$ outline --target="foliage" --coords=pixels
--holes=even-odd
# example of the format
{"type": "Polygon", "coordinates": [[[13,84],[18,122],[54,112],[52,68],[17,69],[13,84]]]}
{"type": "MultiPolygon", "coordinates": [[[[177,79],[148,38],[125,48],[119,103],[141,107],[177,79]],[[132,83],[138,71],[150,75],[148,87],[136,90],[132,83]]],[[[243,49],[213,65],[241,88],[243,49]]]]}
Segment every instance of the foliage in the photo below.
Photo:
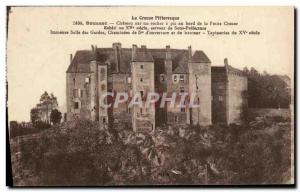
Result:
{"type": "Polygon", "coordinates": [[[246,68],[243,69],[248,78],[248,101],[249,107],[256,108],[288,108],[291,101],[291,91],[288,87],[290,86],[282,79],[288,79],[290,82],[290,78],[286,76],[272,75],[265,72],[259,73],[256,69],[252,68],[249,70],[246,68]]]}
{"type": "Polygon", "coordinates": [[[36,108],[32,108],[30,114],[30,116],[32,124],[34,124],[38,121],[40,120],[39,114],[39,110],[36,108]]]}
{"type": "Polygon", "coordinates": [[[143,133],[136,133],[123,127],[109,128],[100,128],[96,122],[78,121],[63,123],[53,129],[45,130],[38,141],[31,141],[26,144],[22,145],[22,166],[26,169],[31,170],[37,179],[36,185],[114,185],[151,184],[260,184],[285,183],[290,181],[291,156],[290,152],[290,123],[285,121],[277,122],[266,119],[260,119],[247,125],[240,126],[236,125],[214,125],[206,128],[197,126],[166,128],[168,127],[157,128],[154,135],[143,133]]]}
{"type": "Polygon", "coordinates": [[[54,108],[51,112],[50,116],[50,120],[53,124],[57,124],[61,122],[62,116],[61,112],[59,110],[55,109],[54,108]]]}
{"type": "Polygon", "coordinates": [[[51,128],[51,124],[46,122],[41,121],[37,121],[33,124],[34,128],[35,128],[39,130],[43,130],[51,128]]]}
{"type": "Polygon", "coordinates": [[[15,121],[11,121],[10,124],[10,138],[15,138],[13,137],[21,136],[29,134],[37,133],[40,130],[38,130],[31,125],[27,125],[23,123],[19,123],[15,121]]]}

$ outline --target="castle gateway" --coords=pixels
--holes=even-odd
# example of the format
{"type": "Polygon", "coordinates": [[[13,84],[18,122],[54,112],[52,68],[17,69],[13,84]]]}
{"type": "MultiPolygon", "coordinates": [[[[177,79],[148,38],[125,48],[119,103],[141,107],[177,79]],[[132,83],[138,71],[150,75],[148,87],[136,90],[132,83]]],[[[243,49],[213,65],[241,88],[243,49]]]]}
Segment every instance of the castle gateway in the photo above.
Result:
{"type": "Polygon", "coordinates": [[[223,66],[211,66],[211,61],[202,50],[192,51],[191,45],[186,49],[172,49],[169,45],[162,49],[153,49],[142,46],[133,45],[132,48],[122,48],[121,43],[113,43],[112,48],[98,48],[92,45],[92,49],[77,51],[74,57],[70,57],[71,62],[66,72],[67,116],[68,121],[78,118],[88,119],[94,121],[99,121],[100,125],[124,124],[132,127],[135,131],[152,132],[157,126],[166,125],[178,125],[189,124],[207,126],[213,123],[238,124],[242,123],[243,112],[247,107],[247,79],[243,72],[230,66],[225,58],[223,66]],[[142,104],[131,105],[130,99],[126,100],[117,96],[118,100],[122,100],[117,107],[113,107],[118,93],[127,93],[131,99],[136,95],[140,96],[142,104]],[[147,101],[146,97],[154,93],[160,96],[155,100],[158,104],[154,103],[149,105],[145,104],[147,101]],[[174,93],[178,95],[188,95],[185,99],[171,98],[174,93]],[[195,101],[197,107],[191,107],[187,104],[192,97],[195,101]],[[105,107],[100,103],[101,98],[105,98],[104,103],[111,107],[105,107]],[[165,105],[161,105],[161,100],[165,100],[165,105]]]}

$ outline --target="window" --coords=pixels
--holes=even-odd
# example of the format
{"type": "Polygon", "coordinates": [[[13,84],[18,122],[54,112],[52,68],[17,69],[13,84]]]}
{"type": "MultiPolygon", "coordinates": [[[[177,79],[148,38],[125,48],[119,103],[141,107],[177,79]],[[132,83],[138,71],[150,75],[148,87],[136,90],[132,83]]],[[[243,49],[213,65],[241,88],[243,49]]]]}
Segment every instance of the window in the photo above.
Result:
{"type": "Polygon", "coordinates": [[[178,117],[176,115],[174,118],[175,123],[176,122],[178,122],[178,117]]]}
{"type": "Polygon", "coordinates": [[[183,107],[181,107],[181,112],[185,112],[185,108],[183,107]]]}
{"type": "Polygon", "coordinates": [[[184,87],[180,87],[180,92],[183,93],[184,93],[184,87]]]}
{"type": "Polygon", "coordinates": [[[160,81],[163,82],[165,81],[165,77],[162,73],[160,76],[160,81]]]}
{"type": "Polygon", "coordinates": [[[143,111],[141,107],[140,110],[140,114],[143,114],[143,111]]]}
{"type": "Polygon", "coordinates": [[[173,82],[177,82],[177,75],[174,75],[173,78],[173,82]]]}
{"type": "Polygon", "coordinates": [[[79,109],[79,102],[74,102],[74,109],[79,109]]]}
{"type": "Polygon", "coordinates": [[[78,97],[78,89],[73,89],[73,97],[76,98],[78,97]]]}
{"type": "Polygon", "coordinates": [[[184,82],[184,75],[180,75],[180,82],[184,82]]]}
{"type": "Polygon", "coordinates": [[[140,69],[143,69],[144,68],[143,65],[140,65],[140,69]]]}
{"type": "Polygon", "coordinates": [[[81,98],[83,97],[83,90],[82,89],[78,89],[78,93],[80,99],[81,98]]]}
{"type": "Polygon", "coordinates": [[[143,99],[144,94],[143,91],[140,91],[140,94],[143,99]]]}
{"type": "Polygon", "coordinates": [[[105,68],[101,68],[100,71],[101,75],[105,75],[105,68]]]}
{"type": "Polygon", "coordinates": [[[106,122],[106,118],[104,117],[103,116],[102,120],[105,125],[106,122]]]}
{"type": "Polygon", "coordinates": [[[90,77],[86,77],[85,79],[85,83],[89,84],[90,82],[90,77]]]}
{"type": "Polygon", "coordinates": [[[143,78],[140,78],[140,82],[143,82],[143,78]]]}
{"type": "Polygon", "coordinates": [[[101,90],[104,91],[105,91],[106,87],[105,84],[102,84],[101,86],[101,90]]]}
{"type": "Polygon", "coordinates": [[[101,68],[100,71],[100,79],[101,81],[105,80],[106,76],[106,72],[105,68],[101,68]]]}
{"type": "Polygon", "coordinates": [[[219,96],[218,99],[219,101],[223,101],[223,97],[221,96],[219,96]]]}
{"type": "Polygon", "coordinates": [[[130,85],[131,81],[131,77],[127,77],[127,83],[129,83],[130,85]]]}

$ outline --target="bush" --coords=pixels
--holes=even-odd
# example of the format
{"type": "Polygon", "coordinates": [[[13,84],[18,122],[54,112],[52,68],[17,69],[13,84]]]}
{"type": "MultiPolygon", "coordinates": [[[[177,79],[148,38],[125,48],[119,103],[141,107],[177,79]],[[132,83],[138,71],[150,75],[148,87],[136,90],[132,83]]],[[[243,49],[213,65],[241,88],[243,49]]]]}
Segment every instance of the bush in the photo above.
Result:
{"type": "Polygon", "coordinates": [[[282,127],[280,132],[271,135],[269,130],[275,130],[262,118],[262,123],[265,127],[264,132],[251,129],[247,126],[231,125],[214,125],[209,128],[195,126],[173,129],[164,127],[156,129],[155,135],[143,133],[136,133],[129,129],[113,128],[100,128],[97,122],[83,121],[66,122],[54,128],[43,131],[40,138],[36,141],[31,141],[22,146],[22,167],[31,170],[38,179],[36,185],[107,185],[152,184],[257,184],[285,183],[287,179],[284,175],[289,175],[290,167],[290,150],[283,146],[290,143],[289,130],[282,127]]]}

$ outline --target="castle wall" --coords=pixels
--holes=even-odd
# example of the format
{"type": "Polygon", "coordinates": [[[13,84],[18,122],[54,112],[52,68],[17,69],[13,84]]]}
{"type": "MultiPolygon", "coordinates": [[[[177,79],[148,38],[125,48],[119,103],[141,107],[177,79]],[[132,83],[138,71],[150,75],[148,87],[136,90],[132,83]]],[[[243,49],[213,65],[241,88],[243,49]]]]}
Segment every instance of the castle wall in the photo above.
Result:
{"type": "Polygon", "coordinates": [[[66,94],[67,102],[67,120],[71,120],[75,118],[80,118],[91,119],[91,108],[90,99],[91,95],[90,90],[90,83],[86,83],[86,78],[90,78],[91,74],[89,73],[67,73],[67,80],[66,78],[67,86],[66,84],[67,92],[66,90],[67,96],[66,94]],[[79,104],[77,109],[76,110],[75,105],[79,104]],[[76,102],[77,104],[74,103],[76,102]]]}
{"type": "MultiPolygon", "coordinates": [[[[172,74],[171,77],[171,81],[169,84],[167,92],[168,92],[168,97],[171,98],[173,93],[176,93],[177,97],[176,98],[174,107],[167,105],[167,123],[170,124],[185,124],[189,123],[189,119],[188,108],[187,106],[181,108],[176,106],[180,106],[181,99],[180,94],[189,93],[189,78],[188,74],[172,74]],[[182,79],[181,77],[183,77],[183,81],[182,79]]],[[[188,104],[187,100],[184,105],[188,105],[188,104]]],[[[188,97],[186,95],[186,101],[188,97]]]]}
{"type": "MultiPolygon", "coordinates": [[[[154,84],[154,63],[152,62],[132,62],[132,92],[133,94],[143,92],[144,99],[147,94],[147,93],[154,92],[155,89],[154,84]],[[140,66],[142,65],[143,67],[140,66]]],[[[134,105],[133,110],[132,125],[133,123],[133,130],[139,132],[148,132],[148,133],[154,130],[155,126],[155,105],[153,104],[148,108],[145,107],[145,101],[143,102],[143,106],[141,109],[138,105],[134,105]]]]}
{"type": "Polygon", "coordinates": [[[145,45],[138,49],[135,44],[130,53],[128,49],[122,49],[120,43],[114,43],[112,49],[103,48],[103,49],[92,48],[92,53],[84,51],[81,52],[84,56],[91,57],[89,54],[96,56],[88,60],[86,64],[74,65],[78,58],[72,61],[67,73],[67,120],[71,120],[75,118],[82,118],[103,123],[117,123],[132,126],[135,131],[150,132],[154,130],[155,126],[166,124],[173,126],[184,124],[198,124],[204,126],[211,125],[212,122],[240,123],[243,115],[243,110],[247,104],[247,78],[242,75],[238,70],[228,66],[226,58],[224,70],[220,73],[212,74],[210,61],[202,51],[196,51],[192,57],[191,46],[187,50],[171,50],[170,46],[166,46],[166,50],[157,50],[147,49],[145,45]],[[159,107],[160,101],[156,104],[152,104],[150,108],[144,107],[147,96],[149,92],[168,93],[168,98],[172,98],[172,93],[177,93],[177,97],[173,108],[167,104],[162,108],[159,107]],[[116,108],[112,107],[108,109],[102,108],[99,104],[99,100],[102,94],[111,91],[115,94],[115,98],[108,98],[106,102],[114,104],[113,102],[116,98],[116,93],[126,93],[130,95],[127,102],[119,104],[116,108]],[[189,101],[184,102],[187,107],[183,108],[177,107],[180,103],[180,93],[187,93],[194,96],[193,102],[200,106],[197,108],[188,108],[189,101]],[[143,107],[141,108],[137,105],[132,108],[127,108],[135,93],[143,94],[143,107]],[[129,69],[124,70],[124,62],[127,67],[131,61],[131,74],[129,69]],[[111,66],[116,63],[116,69],[112,71],[111,66]],[[96,53],[98,52],[103,53],[99,59],[96,53]],[[79,69],[80,73],[73,73],[79,69]],[[154,69],[154,63],[157,68],[154,69]],[[175,66],[172,65],[174,60],[175,66]],[[130,59],[129,54],[132,54],[130,59]]]}
{"type": "MultiPolygon", "coordinates": [[[[98,94],[96,95],[96,99],[101,99],[108,90],[108,82],[107,69],[107,65],[98,65],[97,70],[98,76],[97,74],[98,94]]],[[[104,125],[108,124],[108,109],[102,106],[100,102],[99,104],[100,101],[96,101],[96,110],[98,113],[98,119],[100,124],[104,125]]],[[[104,100],[103,98],[103,102],[108,103],[107,98],[104,100]]]]}
{"type": "Polygon", "coordinates": [[[242,122],[242,114],[245,112],[243,111],[247,105],[247,86],[248,86],[247,82],[247,78],[241,75],[233,74],[229,73],[228,76],[228,106],[227,104],[228,112],[228,124],[232,123],[241,124],[242,122]]]}
{"type": "Polygon", "coordinates": [[[211,125],[212,121],[211,116],[211,67],[209,63],[190,63],[188,64],[189,68],[189,86],[190,94],[194,94],[195,96],[194,102],[197,103],[199,102],[200,107],[194,108],[193,107],[190,111],[191,123],[195,125],[197,124],[205,126],[210,125],[211,125]]]}
{"type": "MultiPolygon", "coordinates": [[[[127,93],[129,94],[131,93],[132,85],[132,79],[131,74],[121,73],[115,73],[113,74],[112,75],[112,89],[116,95],[117,92],[127,93]]],[[[128,101],[124,103],[119,104],[117,108],[113,108],[113,115],[114,123],[125,123],[131,126],[132,122],[131,117],[131,109],[128,107],[130,100],[129,98],[128,101]]]]}
{"type": "Polygon", "coordinates": [[[223,73],[212,73],[212,122],[215,123],[227,123],[227,112],[226,108],[227,100],[227,76],[225,72],[223,73]]]}

